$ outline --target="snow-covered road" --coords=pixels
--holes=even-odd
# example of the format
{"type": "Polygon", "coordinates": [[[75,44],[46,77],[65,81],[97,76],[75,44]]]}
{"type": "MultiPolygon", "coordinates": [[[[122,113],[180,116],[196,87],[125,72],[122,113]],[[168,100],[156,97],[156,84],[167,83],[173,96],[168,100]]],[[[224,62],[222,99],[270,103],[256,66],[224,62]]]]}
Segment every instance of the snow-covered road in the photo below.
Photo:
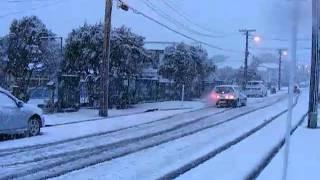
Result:
{"type": "MultiPolygon", "coordinates": [[[[181,176],[179,179],[223,179],[227,180],[238,179],[248,179],[250,174],[255,170],[269,153],[284,137],[286,126],[287,113],[285,113],[264,128],[238,144],[232,147],[223,153],[181,176]]],[[[307,105],[308,101],[306,101],[308,95],[307,93],[303,93],[300,98],[300,100],[293,112],[294,114],[292,123],[295,125],[298,123],[307,111],[307,105]]]]}
{"type": "Polygon", "coordinates": [[[233,121],[210,128],[192,135],[188,136],[151,148],[120,158],[94,166],[59,177],[58,179],[70,179],[74,178],[81,179],[90,179],[90,177],[96,177],[93,179],[156,179],[173,170],[178,168],[182,165],[187,163],[207,153],[213,149],[215,149],[236,138],[251,129],[259,125],[270,118],[286,109],[286,101],[282,101],[266,108],[240,117],[233,121]]]}
{"type": "Polygon", "coordinates": [[[24,179],[33,179],[50,177],[65,173],[73,170],[78,169],[106,161],[145,149],[152,147],[194,134],[216,126],[222,126],[225,120],[231,121],[240,116],[245,116],[246,113],[252,112],[278,101],[279,97],[269,99],[251,106],[229,110],[210,108],[183,114],[151,123],[144,124],[134,127],[92,137],[83,138],[73,141],[37,148],[26,149],[18,153],[13,154],[7,151],[2,151],[2,156],[0,160],[2,167],[0,170],[0,178],[21,177],[24,179]]]}

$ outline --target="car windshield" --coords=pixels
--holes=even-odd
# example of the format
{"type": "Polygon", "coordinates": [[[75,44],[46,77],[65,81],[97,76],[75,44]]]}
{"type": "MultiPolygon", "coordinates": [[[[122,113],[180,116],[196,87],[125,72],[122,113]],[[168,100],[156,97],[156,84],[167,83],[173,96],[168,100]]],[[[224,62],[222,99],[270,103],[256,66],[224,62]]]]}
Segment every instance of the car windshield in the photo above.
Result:
{"type": "Polygon", "coordinates": [[[319,166],[320,162],[320,71],[320,0],[21,0],[0,0],[0,91],[10,95],[6,96],[0,93],[0,180],[154,180],[240,180],[244,179],[271,180],[320,180],[319,166]]]}
{"type": "Polygon", "coordinates": [[[234,91],[235,90],[231,87],[216,87],[215,90],[216,93],[226,94],[229,93],[233,93],[234,91]]]}

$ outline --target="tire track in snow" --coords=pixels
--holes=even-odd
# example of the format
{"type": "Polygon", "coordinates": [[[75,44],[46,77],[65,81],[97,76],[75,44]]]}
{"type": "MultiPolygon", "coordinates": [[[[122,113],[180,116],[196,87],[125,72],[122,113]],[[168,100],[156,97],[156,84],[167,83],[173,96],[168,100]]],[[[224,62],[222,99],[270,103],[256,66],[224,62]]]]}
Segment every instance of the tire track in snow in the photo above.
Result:
{"type": "MultiPolygon", "coordinates": [[[[218,148],[217,148],[198,158],[168,173],[157,179],[160,180],[174,179],[187,172],[197,167],[202,164],[211,159],[235,145],[239,143],[249,137],[265,127],[269,124],[274,121],[279,117],[284,114],[289,110],[287,109],[283,111],[274,116],[267,121],[266,121],[254,128],[248,131],[242,135],[226,143],[218,148]]],[[[297,102],[298,102],[298,98],[296,98],[294,106],[296,106],[297,102]]]]}
{"type": "MultiPolygon", "coordinates": [[[[159,132],[131,139],[128,139],[114,144],[96,147],[78,151],[71,152],[67,154],[58,155],[54,157],[49,157],[40,161],[26,162],[24,163],[29,163],[24,168],[17,170],[13,173],[4,173],[0,179],[14,178],[31,179],[43,179],[60,176],[69,172],[80,169],[114,159],[152,147],[194,134],[198,132],[224,124],[237,118],[259,110],[271,106],[275,103],[280,101],[284,98],[280,98],[276,101],[257,108],[253,108],[241,111],[237,111],[239,114],[232,115],[226,119],[225,118],[221,121],[215,122],[210,122],[207,117],[200,118],[194,122],[185,124],[181,124],[175,127],[159,132]]],[[[223,111],[220,115],[224,115],[223,111]]]]}

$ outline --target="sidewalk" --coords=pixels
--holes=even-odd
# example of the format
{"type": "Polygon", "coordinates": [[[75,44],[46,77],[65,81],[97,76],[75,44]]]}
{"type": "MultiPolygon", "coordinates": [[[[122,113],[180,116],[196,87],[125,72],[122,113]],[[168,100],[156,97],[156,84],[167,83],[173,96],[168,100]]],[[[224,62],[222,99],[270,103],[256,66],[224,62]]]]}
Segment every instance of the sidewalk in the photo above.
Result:
{"type": "MultiPolygon", "coordinates": [[[[202,108],[205,106],[201,101],[185,101],[182,106],[182,102],[178,101],[165,101],[167,102],[145,103],[136,105],[132,108],[126,109],[109,109],[109,118],[138,114],[145,113],[151,111],[158,111],[179,110],[190,111],[202,108]]],[[[80,109],[78,112],[64,113],[46,114],[45,117],[46,121],[46,125],[49,126],[65,124],[79,122],[94,120],[103,119],[102,117],[99,117],[97,109],[80,109]]]]}
{"type": "MultiPolygon", "coordinates": [[[[320,178],[319,172],[318,174],[320,159],[320,146],[319,142],[320,138],[320,129],[307,129],[307,121],[306,119],[301,127],[299,127],[292,137],[291,140],[289,158],[288,176],[287,179],[293,180],[316,179],[320,178]]],[[[281,180],[282,176],[283,163],[284,151],[284,147],[281,150],[261,174],[258,179],[266,179],[281,180]]]]}

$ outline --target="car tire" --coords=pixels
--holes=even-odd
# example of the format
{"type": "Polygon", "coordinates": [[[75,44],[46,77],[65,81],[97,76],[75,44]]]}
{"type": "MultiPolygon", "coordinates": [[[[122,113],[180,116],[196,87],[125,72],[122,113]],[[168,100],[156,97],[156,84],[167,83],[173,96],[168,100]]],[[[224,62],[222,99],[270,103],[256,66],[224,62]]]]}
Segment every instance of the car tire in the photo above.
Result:
{"type": "Polygon", "coordinates": [[[242,104],[240,105],[245,106],[247,105],[247,100],[245,98],[242,104]]]}
{"type": "Polygon", "coordinates": [[[28,129],[26,133],[27,136],[29,137],[36,136],[40,134],[40,127],[41,129],[40,119],[39,119],[35,117],[31,118],[30,119],[28,122],[28,129]]]}
{"type": "Polygon", "coordinates": [[[238,99],[233,103],[233,107],[236,108],[241,106],[241,104],[240,99],[238,99]]]}

